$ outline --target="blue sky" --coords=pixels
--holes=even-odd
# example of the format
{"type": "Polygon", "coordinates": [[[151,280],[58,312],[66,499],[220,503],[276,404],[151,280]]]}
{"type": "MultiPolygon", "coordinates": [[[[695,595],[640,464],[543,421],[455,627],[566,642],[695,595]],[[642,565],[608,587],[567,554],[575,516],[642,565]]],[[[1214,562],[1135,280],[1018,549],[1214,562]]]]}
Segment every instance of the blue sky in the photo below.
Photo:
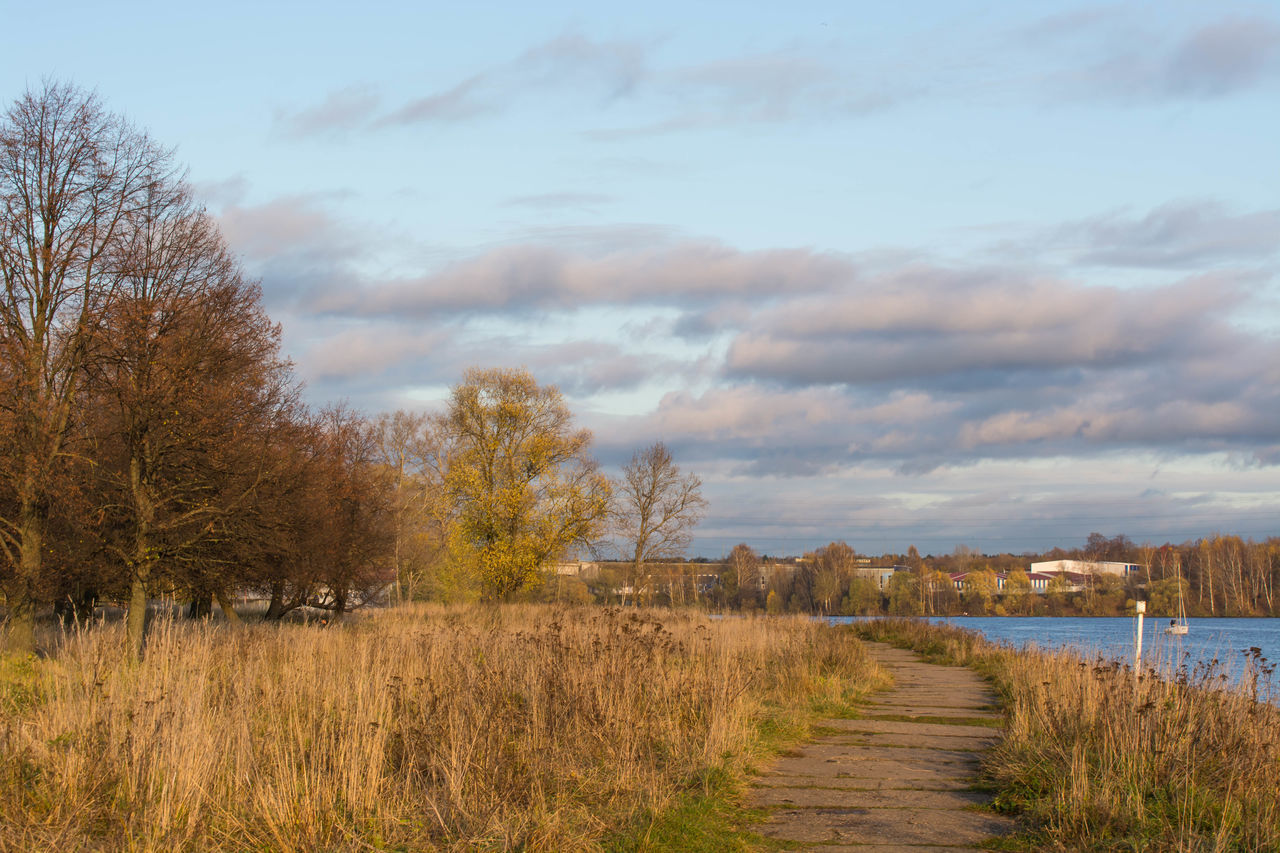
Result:
{"type": "Polygon", "coordinates": [[[13,95],[47,77],[80,83],[172,147],[264,294],[313,403],[344,399],[368,411],[436,407],[467,365],[525,366],[566,392],[607,468],[659,438],[704,479],[711,507],[694,547],[711,557],[744,540],[769,553],[795,553],[842,538],[861,551],[949,551],[960,542],[989,552],[1079,545],[1092,530],[1158,542],[1223,532],[1259,537],[1280,533],[1280,346],[1276,334],[1280,224],[1280,3],[649,3],[614,12],[607,4],[310,4],[26,4],[7,13],[10,41],[0,59],[13,95]]]}

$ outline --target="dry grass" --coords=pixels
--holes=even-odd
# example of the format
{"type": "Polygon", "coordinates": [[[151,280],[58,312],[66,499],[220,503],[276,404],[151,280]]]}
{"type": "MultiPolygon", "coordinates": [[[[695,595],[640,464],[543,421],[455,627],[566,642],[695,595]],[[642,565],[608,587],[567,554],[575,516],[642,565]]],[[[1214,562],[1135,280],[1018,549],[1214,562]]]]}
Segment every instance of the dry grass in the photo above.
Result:
{"type": "Polygon", "coordinates": [[[1000,791],[998,802],[1024,813],[1038,830],[1038,846],[1065,849],[1220,851],[1280,851],[1280,708],[1258,699],[1267,661],[1255,657],[1246,663],[1239,686],[1232,688],[1218,666],[1206,666],[1163,673],[1148,669],[1136,676],[1131,667],[1085,660],[1073,654],[1021,651],[987,642],[971,631],[916,622],[888,621],[864,626],[861,633],[916,648],[939,659],[975,667],[990,675],[1003,695],[1007,717],[1005,741],[989,753],[985,773],[1000,791]]]}
{"type": "Polygon", "coordinates": [[[875,678],[875,668],[848,634],[802,619],[711,619],[675,613],[514,606],[497,609],[418,607],[330,628],[256,625],[243,629],[158,621],[141,666],[122,663],[123,637],[112,625],[66,636],[48,661],[9,661],[0,672],[0,850],[151,850],[590,849],[678,801],[711,773],[739,777],[759,745],[762,725],[804,718],[811,702],[841,702],[875,678]]]}

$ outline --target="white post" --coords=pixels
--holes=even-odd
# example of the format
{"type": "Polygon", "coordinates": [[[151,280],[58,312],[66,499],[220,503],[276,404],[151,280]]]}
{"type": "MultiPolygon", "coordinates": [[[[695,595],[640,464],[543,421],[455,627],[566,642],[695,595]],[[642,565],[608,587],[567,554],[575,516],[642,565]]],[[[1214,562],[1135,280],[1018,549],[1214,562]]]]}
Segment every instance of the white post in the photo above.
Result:
{"type": "Polygon", "coordinates": [[[1135,609],[1137,617],[1137,633],[1135,647],[1135,675],[1139,670],[1141,666],[1143,631],[1143,624],[1145,609],[1145,601],[1135,601],[1135,609]]]}

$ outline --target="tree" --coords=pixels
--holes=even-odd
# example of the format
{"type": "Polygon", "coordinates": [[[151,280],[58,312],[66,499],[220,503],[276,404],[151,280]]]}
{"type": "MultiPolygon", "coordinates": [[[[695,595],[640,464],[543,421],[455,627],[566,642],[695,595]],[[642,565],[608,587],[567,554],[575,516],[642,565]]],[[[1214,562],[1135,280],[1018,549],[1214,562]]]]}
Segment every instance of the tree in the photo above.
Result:
{"type": "Polygon", "coordinates": [[[212,220],[192,202],[188,188],[167,174],[153,174],[140,194],[108,262],[116,281],[114,294],[103,308],[86,364],[86,396],[96,416],[88,429],[96,440],[96,478],[102,485],[104,511],[114,522],[103,529],[105,547],[116,557],[129,590],[127,629],[129,653],[136,659],[141,653],[148,588],[161,572],[218,600],[230,620],[238,619],[228,600],[230,563],[205,545],[224,536],[228,515],[242,510],[268,471],[264,464],[269,433],[294,401],[288,365],[277,357],[279,330],[262,311],[258,288],[244,280],[212,220]]]}
{"type": "Polygon", "coordinates": [[[453,389],[445,422],[453,445],[445,481],[457,514],[450,531],[450,557],[475,575],[488,599],[505,599],[534,580],[545,564],[562,557],[571,547],[596,537],[609,512],[610,485],[586,452],[591,440],[590,431],[574,429],[570,412],[555,386],[541,386],[524,370],[470,369],[453,389]]]}
{"type": "Polygon", "coordinates": [[[730,577],[737,605],[744,608],[753,608],[759,605],[761,559],[747,543],[738,543],[730,552],[726,561],[727,573],[730,577]]]}
{"type": "Polygon", "coordinates": [[[1032,603],[1032,589],[1030,581],[1025,571],[1020,568],[1010,571],[1007,575],[1004,588],[1006,606],[1009,612],[1018,615],[1026,615],[1030,610],[1032,603]]]}
{"type": "Polygon", "coordinates": [[[394,519],[394,562],[399,596],[411,600],[424,585],[438,584],[445,556],[450,513],[444,482],[446,462],[448,456],[447,435],[439,420],[422,414],[398,411],[378,418],[374,425],[380,463],[390,484],[393,498],[392,511],[394,519]]]}
{"type": "Polygon", "coordinates": [[[983,615],[988,613],[997,591],[997,577],[988,567],[968,572],[964,581],[964,603],[969,612],[975,615],[983,615]]]}
{"type": "Polygon", "coordinates": [[[903,571],[895,571],[890,578],[888,586],[889,614],[905,616],[920,615],[922,611],[919,590],[920,579],[912,572],[903,571]]]}
{"type": "Polygon", "coordinates": [[[691,531],[701,518],[706,506],[701,494],[701,480],[694,474],[683,475],[663,443],[657,442],[649,448],[636,452],[613,487],[615,532],[622,541],[631,562],[631,585],[639,590],[648,581],[644,568],[649,561],[682,558],[691,540],[691,531]]]}
{"type": "Polygon", "coordinates": [[[7,565],[5,591],[10,613],[7,645],[13,651],[30,651],[34,645],[34,609],[41,600],[46,524],[54,497],[53,480],[68,460],[68,442],[74,426],[75,405],[92,332],[116,286],[116,275],[108,261],[152,177],[169,172],[167,155],[120,118],[106,113],[96,97],[69,86],[47,83],[40,91],[28,91],[13,104],[0,123],[0,275],[5,289],[0,296],[0,374],[3,378],[7,433],[0,444],[0,484],[8,493],[4,518],[0,519],[0,547],[7,565]]]}

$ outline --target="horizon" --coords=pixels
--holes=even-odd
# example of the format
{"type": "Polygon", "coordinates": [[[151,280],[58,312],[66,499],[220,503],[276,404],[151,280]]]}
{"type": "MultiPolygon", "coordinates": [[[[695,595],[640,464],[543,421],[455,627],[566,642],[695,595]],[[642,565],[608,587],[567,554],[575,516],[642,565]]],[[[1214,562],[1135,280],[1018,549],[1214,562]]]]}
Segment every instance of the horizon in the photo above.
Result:
{"type": "Polygon", "coordinates": [[[1079,548],[1093,530],[1159,545],[1224,533],[1258,540],[1280,534],[1280,290],[1280,169],[1280,9],[1260,3],[994,3],[968,9],[937,2],[901,9],[812,2],[772,8],[664,3],[622,14],[592,4],[419,6],[375,2],[356,14],[340,4],[230,4],[214,9],[79,4],[14,9],[12,31],[59,34],[56,56],[37,39],[19,41],[1,59],[15,97],[44,78],[76,83],[171,147],[262,294],[313,405],[346,400],[361,411],[438,410],[467,365],[529,367],[540,383],[559,386],[611,474],[639,448],[663,440],[683,470],[701,475],[709,508],[689,555],[713,557],[744,541],[762,553],[803,553],[837,540],[872,553],[948,553],[960,543],[993,555],[1079,548]]]}

